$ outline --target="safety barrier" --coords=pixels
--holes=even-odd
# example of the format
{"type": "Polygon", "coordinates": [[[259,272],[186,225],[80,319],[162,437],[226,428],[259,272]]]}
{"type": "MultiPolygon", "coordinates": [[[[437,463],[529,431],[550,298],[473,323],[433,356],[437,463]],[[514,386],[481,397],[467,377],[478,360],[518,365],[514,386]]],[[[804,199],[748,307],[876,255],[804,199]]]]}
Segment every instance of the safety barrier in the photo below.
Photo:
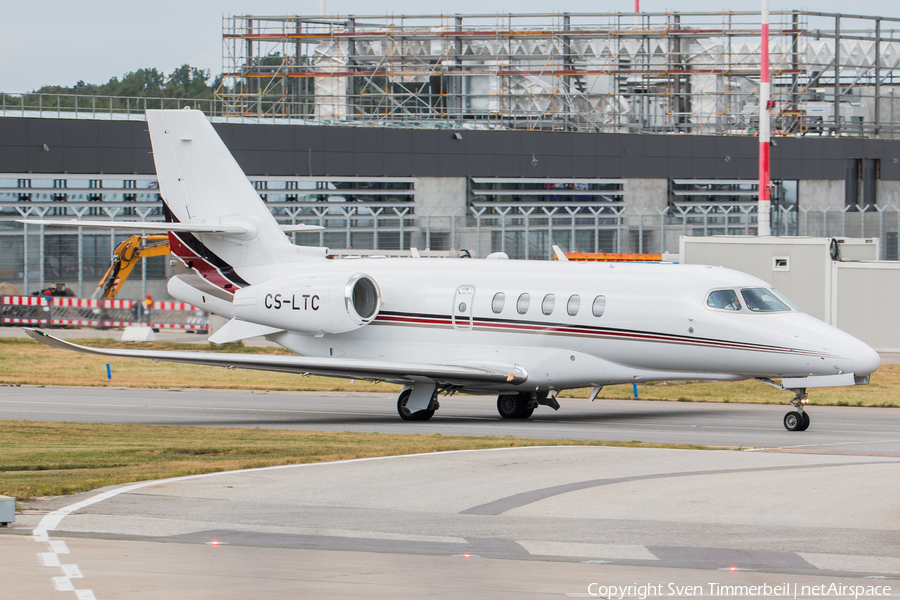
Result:
{"type": "Polygon", "coordinates": [[[143,302],[131,300],[110,300],[36,296],[3,296],[0,305],[0,323],[6,324],[72,326],[93,327],[122,327],[143,325],[158,329],[177,329],[204,332],[208,330],[207,317],[203,311],[187,303],[167,301],[152,302],[149,306],[143,302]]]}

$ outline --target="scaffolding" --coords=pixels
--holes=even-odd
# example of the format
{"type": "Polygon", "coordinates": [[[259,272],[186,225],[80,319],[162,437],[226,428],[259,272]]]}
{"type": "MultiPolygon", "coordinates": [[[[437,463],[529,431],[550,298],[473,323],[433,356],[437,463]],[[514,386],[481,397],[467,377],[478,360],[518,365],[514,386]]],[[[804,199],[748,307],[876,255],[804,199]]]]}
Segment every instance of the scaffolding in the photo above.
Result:
{"type": "MultiPolygon", "coordinates": [[[[323,123],[649,133],[754,134],[758,126],[760,31],[758,12],[646,13],[329,16],[227,16],[223,18],[223,83],[217,93],[227,115],[311,120],[323,123]]],[[[777,135],[844,135],[894,137],[900,117],[900,106],[895,107],[894,92],[900,67],[900,19],[797,11],[772,12],[769,41],[772,67],[773,132],[777,135]]]]}

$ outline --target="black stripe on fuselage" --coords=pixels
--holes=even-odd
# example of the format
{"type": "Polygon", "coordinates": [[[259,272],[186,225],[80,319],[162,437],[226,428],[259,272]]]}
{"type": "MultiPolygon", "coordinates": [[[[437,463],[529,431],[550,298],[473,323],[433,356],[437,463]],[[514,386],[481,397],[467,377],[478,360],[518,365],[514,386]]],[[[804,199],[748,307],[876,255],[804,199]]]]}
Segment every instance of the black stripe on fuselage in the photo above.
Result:
{"type": "MultiPolygon", "coordinates": [[[[488,329],[493,327],[508,328],[512,331],[525,331],[555,335],[594,335],[611,336],[636,341],[652,341],[692,345],[713,346],[736,349],[795,354],[805,354],[817,356],[831,356],[811,351],[768,345],[712,338],[692,337],[669,333],[562,323],[551,323],[527,320],[517,320],[483,317],[473,317],[473,326],[488,329]]],[[[383,324],[452,326],[452,317],[445,315],[435,315],[419,313],[406,313],[387,311],[380,311],[379,317],[383,315],[389,320],[379,321],[383,324]],[[398,321],[397,319],[417,319],[429,321],[440,321],[440,323],[422,323],[398,321]]],[[[466,323],[469,318],[463,317],[456,320],[466,323]]]]}
{"type": "MultiPolygon", "coordinates": [[[[237,274],[235,270],[232,266],[209,249],[199,239],[189,232],[170,232],[170,234],[175,236],[186,246],[196,253],[201,258],[220,271],[224,277],[239,287],[245,287],[251,285],[237,274]]],[[[166,222],[175,223],[181,223],[169,208],[165,200],[162,198],[163,209],[166,222]]]]}

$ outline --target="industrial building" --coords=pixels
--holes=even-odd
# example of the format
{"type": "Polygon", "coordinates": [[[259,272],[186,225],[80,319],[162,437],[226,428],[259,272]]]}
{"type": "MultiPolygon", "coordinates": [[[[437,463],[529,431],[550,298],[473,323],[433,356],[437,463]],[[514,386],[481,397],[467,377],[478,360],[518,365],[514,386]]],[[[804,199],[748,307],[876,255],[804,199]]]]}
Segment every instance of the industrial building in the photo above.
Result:
{"type": "MultiPolygon", "coordinates": [[[[162,217],[143,109],[190,107],[205,111],[277,220],[324,225],[323,232],[293,234],[297,243],[361,249],[466,248],[476,257],[501,250],[513,258],[548,259],[555,244],[568,251],[677,252],[679,236],[756,234],[759,22],[755,13],[644,13],[638,14],[471,15],[400,17],[226,17],[223,29],[223,84],[216,101],[0,94],[0,279],[33,292],[63,280],[81,296],[89,296],[109,263],[111,248],[124,234],[17,224],[20,218],[158,220],[162,217]]],[[[881,258],[897,260],[900,241],[900,107],[893,98],[900,61],[897,20],[795,11],[773,13],[770,47],[773,57],[772,231],[774,235],[880,237],[881,258]]],[[[163,295],[167,261],[152,258],[122,293],[163,295]]]]}

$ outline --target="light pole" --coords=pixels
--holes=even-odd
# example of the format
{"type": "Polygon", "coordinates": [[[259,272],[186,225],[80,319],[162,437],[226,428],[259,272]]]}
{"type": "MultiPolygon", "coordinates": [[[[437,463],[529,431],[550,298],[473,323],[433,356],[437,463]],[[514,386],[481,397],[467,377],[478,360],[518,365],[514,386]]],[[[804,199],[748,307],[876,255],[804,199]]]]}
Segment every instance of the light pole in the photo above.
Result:
{"type": "Polygon", "coordinates": [[[769,64],[769,0],[762,0],[761,19],[761,56],[760,79],[759,108],[759,172],[758,195],[758,236],[771,236],[770,217],[770,87],[769,64]]]}

